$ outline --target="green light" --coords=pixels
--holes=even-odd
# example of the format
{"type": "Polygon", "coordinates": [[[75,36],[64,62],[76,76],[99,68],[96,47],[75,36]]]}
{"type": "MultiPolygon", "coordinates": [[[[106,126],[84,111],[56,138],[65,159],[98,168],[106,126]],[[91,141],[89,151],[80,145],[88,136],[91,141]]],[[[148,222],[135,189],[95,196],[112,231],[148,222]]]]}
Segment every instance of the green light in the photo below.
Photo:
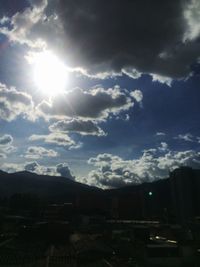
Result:
{"type": "Polygon", "coordinates": [[[151,195],[152,197],[153,193],[151,191],[148,193],[150,197],[151,195]]]}

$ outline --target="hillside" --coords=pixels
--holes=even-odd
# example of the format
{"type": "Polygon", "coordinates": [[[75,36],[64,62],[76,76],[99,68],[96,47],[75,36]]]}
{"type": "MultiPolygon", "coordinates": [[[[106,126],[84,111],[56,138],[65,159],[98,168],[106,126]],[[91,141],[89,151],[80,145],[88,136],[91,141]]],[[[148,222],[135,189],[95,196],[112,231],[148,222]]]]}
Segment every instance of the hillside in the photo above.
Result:
{"type": "Polygon", "coordinates": [[[66,199],[81,193],[97,193],[103,191],[100,189],[76,182],[64,177],[51,176],[43,175],[38,175],[34,173],[26,172],[27,171],[12,173],[12,174],[0,171],[0,193],[1,197],[8,197],[14,194],[19,193],[29,193],[44,197],[56,199],[62,199],[62,198],[66,199]]]}

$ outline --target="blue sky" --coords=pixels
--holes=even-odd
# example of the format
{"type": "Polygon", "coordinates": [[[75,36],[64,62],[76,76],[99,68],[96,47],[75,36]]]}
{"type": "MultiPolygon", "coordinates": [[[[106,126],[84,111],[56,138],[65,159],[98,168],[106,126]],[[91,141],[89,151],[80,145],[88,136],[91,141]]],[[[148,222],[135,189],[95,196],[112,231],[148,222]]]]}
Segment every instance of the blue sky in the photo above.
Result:
{"type": "Polygon", "coordinates": [[[0,17],[0,168],[9,172],[27,170],[42,174],[59,175],[104,188],[128,185],[165,178],[171,170],[183,165],[200,168],[200,132],[199,121],[200,107],[199,103],[200,95],[200,67],[199,63],[200,55],[199,41],[200,37],[200,1],[168,1],[164,4],[153,2],[148,4],[137,0],[132,2],[119,0],[106,3],[102,1],[87,1],[87,5],[80,1],[26,0],[22,1],[2,1],[0,17]]]}

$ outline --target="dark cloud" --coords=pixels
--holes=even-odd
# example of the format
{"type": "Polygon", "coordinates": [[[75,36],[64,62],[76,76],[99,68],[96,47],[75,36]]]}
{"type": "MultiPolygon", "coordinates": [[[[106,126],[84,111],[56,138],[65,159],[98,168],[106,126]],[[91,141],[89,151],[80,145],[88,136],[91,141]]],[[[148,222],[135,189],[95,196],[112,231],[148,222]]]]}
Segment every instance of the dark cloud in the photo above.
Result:
{"type": "Polygon", "coordinates": [[[13,27],[8,28],[3,23],[0,32],[6,35],[11,41],[26,44],[31,47],[47,47],[56,51],[63,56],[71,67],[80,67],[86,71],[90,76],[102,73],[104,77],[109,73],[125,73],[131,77],[135,78],[139,77],[142,73],[148,73],[152,75],[154,81],[158,80],[166,83],[170,86],[171,78],[179,78],[187,76],[190,72],[190,65],[197,61],[200,51],[199,43],[200,31],[200,22],[199,18],[200,8],[199,0],[175,0],[161,1],[157,0],[151,1],[131,0],[112,0],[108,1],[102,0],[89,0],[85,1],[79,0],[61,0],[53,1],[37,0],[32,2],[32,8],[29,7],[9,18],[5,17],[13,27]]]}
{"type": "Polygon", "coordinates": [[[73,180],[76,178],[73,176],[69,167],[66,163],[61,163],[57,165],[56,168],[57,173],[58,173],[62,176],[70,179],[73,180]]]}
{"type": "MultiPolygon", "coordinates": [[[[119,71],[124,68],[131,68],[136,69],[140,72],[150,73],[154,73],[173,78],[179,78],[188,74],[190,65],[198,58],[200,51],[199,44],[193,39],[186,42],[184,38],[188,30],[188,25],[192,24],[189,20],[191,16],[186,16],[187,10],[192,10],[191,6],[195,5],[199,8],[198,1],[171,0],[167,1],[115,0],[106,1],[92,0],[85,1],[79,0],[60,0],[59,10],[58,13],[62,21],[66,36],[67,48],[70,52],[68,57],[72,56],[72,62],[79,66],[80,62],[92,71],[97,72],[104,70],[114,70],[119,71]]],[[[194,28],[199,21],[192,21],[194,28]]],[[[198,38],[198,31],[195,37],[198,38]]]]}
{"type": "Polygon", "coordinates": [[[5,136],[4,134],[1,138],[0,136],[0,146],[6,146],[11,145],[11,144],[13,141],[13,137],[10,135],[5,134],[5,136]]]}
{"type": "Polygon", "coordinates": [[[31,163],[27,163],[24,167],[24,168],[26,171],[35,172],[39,166],[40,165],[36,162],[29,162],[31,163]]]}
{"type": "Polygon", "coordinates": [[[8,154],[16,152],[16,147],[12,146],[13,141],[13,137],[12,136],[8,134],[3,134],[5,135],[0,136],[0,157],[1,159],[6,158],[8,154]]]}
{"type": "Polygon", "coordinates": [[[117,86],[113,88],[106,89],[102,88],[94,88],[88,91],[85,91],[79,88],[76,88],[61,95],[55,96],[50,103],[44,101],[37,106],[38,114],[47,118],[53,117],[61,119],[65,117],[71,118],[70,117],[94,119],[103,119],[107,118],[111,114],[115,114],[121,112],[119,111],[127,110],[133,106],[133,102],[129,95],[126,94],[126,91],[124,91],[117,86]]]}
{"type": "Polygon", "coordinates": [[[91,135],[102,136],[106,134],[104,132],[95,122],[87,120],[87,121],[82,120],[78,119],[73,119],[71,120],[64,120],[58,121],[53,124],[49,127],[50,131],[55,132],[74,132],[78,133],[82,135],[91,135]]]}

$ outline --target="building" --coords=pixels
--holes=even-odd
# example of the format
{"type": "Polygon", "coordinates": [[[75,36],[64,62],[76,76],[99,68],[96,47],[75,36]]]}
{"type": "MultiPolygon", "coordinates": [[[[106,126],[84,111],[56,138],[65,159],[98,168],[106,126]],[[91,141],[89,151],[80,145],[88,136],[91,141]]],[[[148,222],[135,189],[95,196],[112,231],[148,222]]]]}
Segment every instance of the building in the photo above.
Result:
{"type": "Polygon", "coordinates": [[[186,224],[192,220],[196,217],[200,215],[200,194],[199,196],[200,188],[200,170],[193,170],[192,168],[186,167],[182,167],[178,169],[177,169],[170,173],[171,192],[172,196],[173,207],[174,213],[176,217],[177,222],[181,223],[182,224],[186,224]]]}

